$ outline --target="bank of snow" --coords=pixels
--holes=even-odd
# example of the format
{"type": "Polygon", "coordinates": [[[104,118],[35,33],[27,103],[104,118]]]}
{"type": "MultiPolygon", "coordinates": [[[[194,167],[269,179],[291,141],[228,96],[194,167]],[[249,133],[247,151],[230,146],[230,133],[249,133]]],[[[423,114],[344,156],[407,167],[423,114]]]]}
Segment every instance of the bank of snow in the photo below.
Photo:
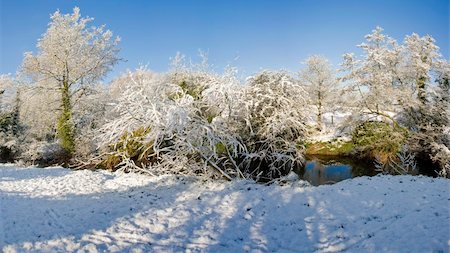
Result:
{"type": "Polygon", "coordinates": [[[247,181],[223,182],[204,182],[191,178],[179,178],[171,176],[154,178],[133,174],[118,174],[101,171],[72,171],[62,168],[21,168],[0,164],[0,249],[6,252],[36,251],[65,252],[81,251],[96,252],[177,252],[181,251],[208,252],[273,252],[334,252],[338,251],[359,252],[448,252],[450,239],[449,180],[424,177],[398,176],[383,176],[356,178],[329,186],[311,187],[299,182],[293,184],[264,186],[247,181]]]}

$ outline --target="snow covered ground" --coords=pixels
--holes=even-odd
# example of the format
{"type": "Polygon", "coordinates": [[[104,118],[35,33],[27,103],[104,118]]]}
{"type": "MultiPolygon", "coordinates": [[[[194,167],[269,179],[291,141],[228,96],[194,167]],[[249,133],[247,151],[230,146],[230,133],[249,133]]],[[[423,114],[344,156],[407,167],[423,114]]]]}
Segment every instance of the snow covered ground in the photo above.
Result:
{"type": "Polygon", "coordinates": [[[283,185],[262,186],[248,181],[220,182],[204,182],[199,179],[169,176],[154,178],[141,175],[112,173],[104,171],[72,171],[62,168],[21,168],[10,165],[0,165],[0,249],[6,252],[77,252],[207,252],[335,252],[339,251],[356,252],[449,252],[450,235],[449,180],[424,177],[398,176],[382,176],[357,178],[332,185],[312,187],[300,181],[283,185]]]}

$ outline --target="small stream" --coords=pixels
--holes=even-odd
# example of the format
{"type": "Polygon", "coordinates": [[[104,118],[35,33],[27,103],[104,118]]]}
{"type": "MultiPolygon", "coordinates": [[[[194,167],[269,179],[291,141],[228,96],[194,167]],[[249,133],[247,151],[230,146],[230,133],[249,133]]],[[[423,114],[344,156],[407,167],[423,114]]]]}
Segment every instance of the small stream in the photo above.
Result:
{"type": "Polygon", "coordinates": [[[319,156],[315,155],[306,157],[306,164],[304,168],[296,172],[300,177],[315,186],[327,184],[332,184],[343,180],[360,176],[373,176],[377,174],[373,163],[355,159],[350,157],[332,156],[319,156]]]}

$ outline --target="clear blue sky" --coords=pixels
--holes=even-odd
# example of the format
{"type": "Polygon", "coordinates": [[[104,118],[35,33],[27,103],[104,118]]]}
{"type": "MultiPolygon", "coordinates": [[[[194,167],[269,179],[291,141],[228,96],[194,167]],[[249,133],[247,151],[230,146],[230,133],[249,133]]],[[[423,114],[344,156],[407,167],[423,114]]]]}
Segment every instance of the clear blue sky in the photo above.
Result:
{"type": "Polygon", "coordinates": [[[320,54],[326,56],[335,66],[340,63],[342,54],[349,52],[359,52],[355,46],[363,41],[363,37],[378,25],[384,28],[386,33],[400,41],[407,35],[415,32],[421,35],[429,34],[435,38],[445,58],[449,59],[449,0],[357,0],[261,1],[204,0],[190,1],[141,1],[109,0],[105,1],[83,0],[0,0],[0,45],[1,49],[0,73],[14,73],[21,62],[24,51],[34,51],[37,40],[46,30],[50,14],[59,9],[64,13],[72,12],[74,6],[80,6],[82,15],[96,18],[92,24],[99,25],[106,24],[107,27],[122,38],[120,56],[128,61],[118,64],[106,79],[110,79],[129,68],[133,69],[142,64],[148,64],[149,68],[158,71],[167,71],[170,59],[179,51],[195,60],[199,49],[209,52],[210,62],[219,70],[229,63],[238,67],[246,74],[251,74],[263,68],[297,71],[301,66],[300,62],[311,54],[320,54]]]}

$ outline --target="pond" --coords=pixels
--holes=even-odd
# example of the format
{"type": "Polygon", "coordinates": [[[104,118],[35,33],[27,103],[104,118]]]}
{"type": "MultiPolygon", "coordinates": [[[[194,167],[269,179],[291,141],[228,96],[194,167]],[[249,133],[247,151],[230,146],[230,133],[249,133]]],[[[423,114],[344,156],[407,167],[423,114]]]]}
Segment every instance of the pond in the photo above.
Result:
{"type": "Polygon", "coordinates": [[[348,157],[334,156],[319,156],[315,155],[306,157],[306,164],[304,168],[296,172],[300,177],[315,186],[327,184],[332,184],[347,179],[360,176],[373,176],[377,174],[373,163],[348,157]]]}

